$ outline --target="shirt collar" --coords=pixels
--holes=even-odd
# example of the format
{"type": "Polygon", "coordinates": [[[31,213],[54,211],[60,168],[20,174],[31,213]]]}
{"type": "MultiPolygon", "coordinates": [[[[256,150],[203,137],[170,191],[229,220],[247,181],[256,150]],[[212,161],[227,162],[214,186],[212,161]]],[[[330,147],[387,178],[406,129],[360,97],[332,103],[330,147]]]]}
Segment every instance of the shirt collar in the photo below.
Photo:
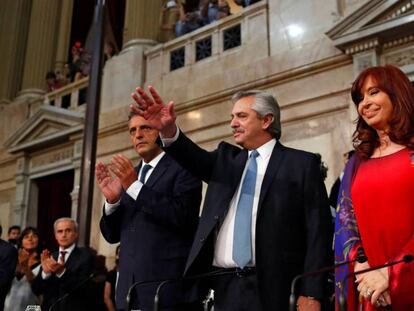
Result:
{"type": "MultiPolygon", "coordinates": [[[[256,150],[259,154],[259,155],[262,159],[266,159],[270,157],[275,146],[277,141],[276,140],[275,138],[274,138],[270,140],[256,149],[256,150]]],[[[250,155],[253,150],[249,150],[248,152],[249,158],[250,156],[250,155]]]]}
{"type": "Polygon", "coordinates": [[[143,159],[143,165],[147,164],[151,165],[152,168],[155,168],[156,166],[165,154],[165,152],[163,151],[148,163],[146,163],[143,159]]]}
{"type": "Polygon", "coordinates": [[[69,247],[65,249],[61,247],[59,247],[59,254],[62,251],[66,251],[66,258],[68,258],[68,257],[74,249],[76,245],[75,243],[73,244],[69,247]]]}

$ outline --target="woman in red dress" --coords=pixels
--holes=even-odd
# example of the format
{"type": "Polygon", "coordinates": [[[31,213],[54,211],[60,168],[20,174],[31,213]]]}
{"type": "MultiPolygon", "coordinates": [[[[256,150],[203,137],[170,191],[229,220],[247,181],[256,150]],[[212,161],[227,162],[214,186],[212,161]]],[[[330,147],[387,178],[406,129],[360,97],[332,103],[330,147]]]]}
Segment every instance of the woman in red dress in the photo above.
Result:
{"type": "Polygon", "coordinates": [[[414,310],[414,262],[404,263],[357,275],[356,278],[346,278],[349,273],[401,259],[406,254],[414,255],[414,100],[414,87],[403,72],[394,66],[388,65],[365,69],[356,79],[352,87],[352,98],[357,108],[359,116],[354,137],[356,155],[346,168],[343,186],[341,186],[336,223],[335,242],[335,258],[337,262],[356,259],[358,249],[363,249],[369,261],[361,263],[357,262],[337,271],[336,275],[337,295],[345,294],[349,310],[376,310],[387,309],[391,306],[393,311],[405,311],[414,310]]]}

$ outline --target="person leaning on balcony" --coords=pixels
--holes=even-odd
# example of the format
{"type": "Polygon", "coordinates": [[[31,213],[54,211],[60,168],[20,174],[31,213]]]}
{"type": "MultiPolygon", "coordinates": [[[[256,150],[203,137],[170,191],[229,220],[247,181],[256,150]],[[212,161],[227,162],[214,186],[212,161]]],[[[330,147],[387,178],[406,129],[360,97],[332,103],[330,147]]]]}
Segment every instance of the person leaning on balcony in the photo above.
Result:
{"type": "Polygon", "coordinates": [[[260,1],[261,0],[235,0],[235,3],[241,6],[246,7],[260,1]]]}
{"type": "Polygon", "coordinates": [[[176,23],[178,22],[180,16],[180,12],[181,0],[167,0],[163,5],[161,10],[160,23],[159,42],[166,42],[175,38],[176,37],[175,30],[176,23]]]}

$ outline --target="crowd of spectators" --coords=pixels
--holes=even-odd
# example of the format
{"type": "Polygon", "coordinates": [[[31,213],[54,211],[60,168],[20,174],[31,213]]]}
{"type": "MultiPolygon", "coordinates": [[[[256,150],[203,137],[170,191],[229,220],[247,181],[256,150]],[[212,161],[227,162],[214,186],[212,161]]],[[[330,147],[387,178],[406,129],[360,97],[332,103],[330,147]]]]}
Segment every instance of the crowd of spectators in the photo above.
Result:
{"type": "MultiPolygon", "coordinates": [[[[186,34],[230,15],[230,7],[227,0],[200,0],[197,10],[186,11],[183,4],[183,0],[166,0],[163,4],[161,12],[160,25],[160,31],[159,42],[165,42],[186,34]]],[[[235,0],[236,4],[245,7],[261,0],[235,0]]]]}
{"type": "MultiPolygon", "coordinates": [[[[90,68],[91,62],[91,54],[83,48],[81,42],[76,42],[71,49],[71,61],[64,64],[62,72],[58,71],[51,71],[47,72],[46,77],[46,88],[47,92],[51,92],[56,90],[72,82],[77,81],[89,75],[90,68]]],[[[114,56],[116,52],[116,46],[111,42],[105,42],[103,51],[104,57],[105,62],[114,56]]]]}
{"type": "MultiPolygon", "coordinates": [[[[0,258],[0,289],[3,295],[0,295],[0,310],[3,310],[3,301],[5,311],[20,311],[25,310],[28,305],[44,305],[46,297],[50,288],[39,291],[39,280],[48,280],[47,287],[53,282],[54,286],[62,286],[59,282],[52,278],[59,279],[69,288],[74,288],[78,285],[70,283],[68,279],[76,280],[83,275],[77,276],[78,271],[73,261],[77,261],[81,266],[82,258],[74,254],[69,256],[73,257],[70,261],[66,258],[67,265],[63,263],[64,271],[51,272],[47,272],[52,275],[49,277],[45,274],[46,268],[52,262],[51,266],[61,264],[60,258],[53,256],[49,260],[45,254],[52,254],[45,248],[39,233],[36,228],[30,226],[21,231],[19,226],[11,226],[8,231],[7,241],[0,240],[1,243],[8,244],[17,254],[17,260],[11,265],[6,265],[6,262],[0,258]]],[[[113,270],[108,272],[105,263],[105,257],[97,254],[96,250],[90,249],[84,249],[93,259],[93,270],[87,273],[93,272],[93,276],[82,287],[82,291],[87,292],[88,300],[88,306],[90,310],[107,311],[116,311],[114,298],[115,286],[117,275],[117,264],[113,270]]],[[[117,257],[119,252],[119,246],[117,249],[117,257]]],[[[63,217],[63,222],[68,220],[63,217]]],[[[55,228],[55,236],[57,232],[55,228]]],[[[61,244],[58,240],[61,249],[61,244]]]]}

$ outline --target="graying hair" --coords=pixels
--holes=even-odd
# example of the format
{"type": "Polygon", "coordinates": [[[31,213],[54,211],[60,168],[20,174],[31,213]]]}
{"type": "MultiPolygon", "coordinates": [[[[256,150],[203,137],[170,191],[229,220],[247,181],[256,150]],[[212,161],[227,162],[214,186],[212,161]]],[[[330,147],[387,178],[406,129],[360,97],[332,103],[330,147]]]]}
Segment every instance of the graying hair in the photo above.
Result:
{"type": "Polygon", "coordinates": [[[57,224],[61,222],[66,221],[72,222],[74,226],[75,232],[78,232],[78,224],[74,219],[67,217],[63,217],[58,219],[54,222],[54,231],[56,231],[57,224]]]}
{"type": "Polygon", "coordinates": [[[277,139],[280,139],[281,135],[280,110],[280,108],[274,96],[269,93],[259,90],[249,90],[247,91],[240,91],[233,95],[232,100],[233,104],[242,98],[247,97],[254,96],[255,100],[251,108],[256,111],[261,119],[267,115],[273,115],[273,120],[267,130],[271,135],[277,139]]]}

